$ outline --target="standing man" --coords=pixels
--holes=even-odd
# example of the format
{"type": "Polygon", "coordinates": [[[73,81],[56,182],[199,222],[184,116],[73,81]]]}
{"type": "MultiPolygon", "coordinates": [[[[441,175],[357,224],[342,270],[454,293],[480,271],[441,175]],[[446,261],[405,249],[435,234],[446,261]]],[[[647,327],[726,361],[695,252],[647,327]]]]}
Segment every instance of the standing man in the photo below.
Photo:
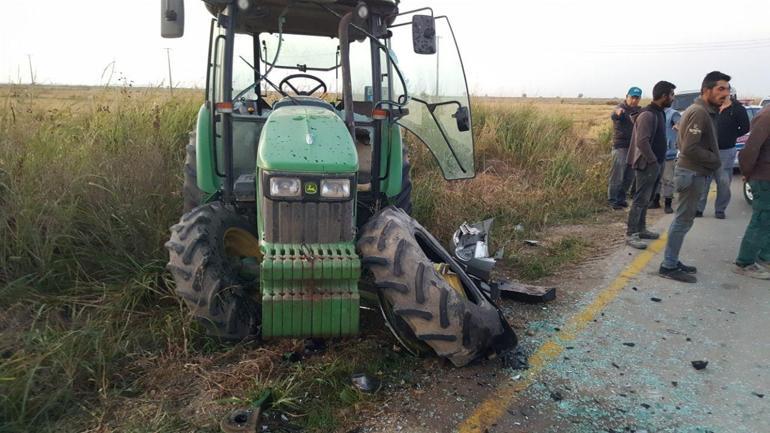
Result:
{"type": "Polygon", "coordinates": [[[753,211],[752,217],[744,235],[736,262],[735,273],[759,279],[770,280],[770,106],[766,106],[754,119],[752,123],[752,132],[744,148],[739,155],[739,162],[742,173],[750,183],[753,195],[752,207],[753,211]]]}
{"type": "Polygon", "coordinates": [[[632,118],[640,111],[639,102],[643,91],[637,87],[631,87],[628,91],[625,101],[617,106],[611,115],[614,130],[613,137],[612,164],[609,178],[608,197],[608,203],[612,208],[617,210],[627,207],[626,198],[627,191],[630,185],[633,173],[627,166],[627,156],[633,128],[632,118]]]}
{"type": "Polygon", "coordinates": [[[681,117],[681,113],[670,107],[665,110],[666,120],[666,126],[667,148],[665,164],[662,171],[660,193],[664,199],[664,212],[667,214],[673,214],[673,209],[672,205],[674,192],[674,174],[678,152],[677,143],[677,139],[678,123],[681,117]]]}
{"type": "Polygon", "coordinates": [[[628,156],[628,162],[632,167],[635,174],[635,183],[636,187],[632,206],[628,216],[627,227],[627,244],[638,249],[647,249],[645,240],[659,239],[659,234],[646,230],[646,213],[654,192],[665,158],[667,148],[666,131],[666,120],[664,110],[673,104],[675,85],[666,81],[660,81],[653,87],[653,101],[638,114],[635,121],[628,156]]]}
{"type": "Polygon", "coordinates": [[[685,236],[692,226],[697,210],[698,201],[705,188],[705,178],[721,167],[716,127],[716,119],[719,108],[729,96],[729,76],[718,71],[712,71],[704,78],[701,89],[701,95],[683,114],[679,124],[678,140],[680,152],[675,172],[675,188],[678,194],[678,202],[675,217],[669,229],[669,234],[665,250],[665,257],[659,269],[659,276],[693,284],[697,281],[695,267],[685,265],[678,259],[685,236]]]}
{"type": "MultiPolygon", "coordinates": [[[[733,175],[733,169],[736,153],[736,142],[737,138],[749,132],[750,126],[747,111],[734,95],[731,95],[720,108],[717,123],[718,142],[721,162],[721,169],[716,171],[712,177],[716,179],[717,189],[717,195],[715,205],[715,217],[719,219],[726,219],[725,211],[731,198],[731,192],[730,187],[733,175]]],[[[696,217],[702,217],[706,206],[708,194],[711,185],[712,175],[706,178],[706,188],[700,198],[696,217]]]]}

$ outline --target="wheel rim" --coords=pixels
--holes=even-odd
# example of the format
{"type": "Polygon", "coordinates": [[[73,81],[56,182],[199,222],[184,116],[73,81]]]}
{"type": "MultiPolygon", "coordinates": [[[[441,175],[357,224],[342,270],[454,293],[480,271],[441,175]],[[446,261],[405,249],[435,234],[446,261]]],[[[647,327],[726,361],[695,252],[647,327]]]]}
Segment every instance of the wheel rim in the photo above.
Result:
{"type": "Polygon", "coordinates": [[[409,326],[404,320],[393,313],[393,306],[382,294],[378,292],[379,303],[378,304],[382,315],[388,328],[402,347],[414,356],[420,357],[430,353],[430,348],[423,342],[418,340],[409,326]]]}
{"type": "Polygon", "coordinates": [[[256,280],[259,275],[259,266],[262,260],[262,254],[258,240],[253,234],[246,230],[235,227],[226,229],[223,239],[225,253],[238,267],[238,274],[246,280],[256,280]]]}

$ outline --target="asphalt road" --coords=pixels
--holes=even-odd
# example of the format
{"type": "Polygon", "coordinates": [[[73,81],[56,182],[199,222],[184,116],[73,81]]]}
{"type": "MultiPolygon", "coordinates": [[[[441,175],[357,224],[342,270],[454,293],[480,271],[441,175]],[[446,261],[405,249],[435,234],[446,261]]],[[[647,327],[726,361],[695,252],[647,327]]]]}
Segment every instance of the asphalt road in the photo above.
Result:
{"type": "MultiPolygon", "coordinates": [[[[698,284],[691,285],[660,278],[656,274],[662,255],[662,241],[640,263],[638,252],[627,247],[606,262],[607,276],[604,289],[599,288],[587,297],[599,298],[615,282],[619,289],[570,338],[555,336],[557,343],[528,384],[515,391],[491,393],[465,419],[476,417],[477,423],[461,423],[452,430],[463,432],[609,432],[770,433],[770,282],[754,280],[734,274],[731,267],[752,211],[742,197],[740,181],[736,179],[733,185],[733,198],[725,221],[713,218],[713,196],[703,218],[698,219],[686,239],[681,258],[683,262],[699,267],[698,284]],[[690,361],[709,361],[705,370],[695,370],[690,361]]],[[[655,224],[655,229],[665,232],[672,218],[666,215],[655,224]]],[[[512,376],[512,381],[526,381],[528,372],[512,376]]]]}

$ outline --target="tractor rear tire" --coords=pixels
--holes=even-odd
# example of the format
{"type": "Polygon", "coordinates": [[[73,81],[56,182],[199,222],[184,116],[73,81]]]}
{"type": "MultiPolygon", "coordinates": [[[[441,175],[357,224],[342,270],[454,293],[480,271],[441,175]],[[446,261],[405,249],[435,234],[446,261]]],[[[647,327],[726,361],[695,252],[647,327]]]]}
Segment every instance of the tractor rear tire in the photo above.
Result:
{"type": "Polygon", "coordinates": [[[358,244],[363,266],[371,273],[389,326],[400,342],[408,341],[407,349],[427,345],[439,356],[447,358],[456,366],[460,367],[487,353],[505,332],[501,316],[496,307],[488,301],[432,235],[401,209],[391,206],[384,209],[364,226],[358,244]],[[464,294],[455,289],[434,269],[434,263],[448,263],[463,282],[464,294]]]}
{"type": "Polygon", "coordinates": [[[202,200],[203,194],[197,185],[196,145],[196,132],[190,132],[189,137],[189,142],[186,146],[186,154],[184,166],[183,200],[184,204],[183,209],[185,213],[200,205],[202,200]]]}
{"type": "Polygon", "coordinates": [[[187,304],[194,319],[201,323],[208,335],[225,340],[242,340],[258,336],[259,328],[259,306],[255,299],[258,283],[239,276],[240,260],[226,255],[225,238],[229,229],[240,229],[254,235],[254,229],[247,219],[236,212],[234,208],[216,202],[197,207],[183,215],[179,223],[171,227],[171,238],[165,245],[169,252],[170,258],[167,268],[173,276],[176,283],[175,293],[187,304]]]}

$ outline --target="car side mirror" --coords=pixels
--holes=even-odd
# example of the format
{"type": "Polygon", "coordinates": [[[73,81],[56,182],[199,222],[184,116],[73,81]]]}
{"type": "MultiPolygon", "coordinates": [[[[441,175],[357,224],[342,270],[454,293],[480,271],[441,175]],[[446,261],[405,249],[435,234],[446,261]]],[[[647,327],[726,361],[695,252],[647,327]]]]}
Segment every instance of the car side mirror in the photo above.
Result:
{"type": "Polygon", "coordinates": [[[453,116],[456,120],[458,130],[462,132],[470,131],[470,115],[468,107],[460,106],[457,110],[453,116]]]}
{"type": "Polygon", "coordinates": [[[412,18],[412,25],[413,47],[415,53],[420,54],[436,54],[436,33],[434,17],[429,15],[414,15],[412,18]]]}
{"type": "Polygon", "coordinates": [[[161,0],[161,36],[164,38],[178,38],[183,36],[184,32],[184,4],[183,0],[161,0]]]}

